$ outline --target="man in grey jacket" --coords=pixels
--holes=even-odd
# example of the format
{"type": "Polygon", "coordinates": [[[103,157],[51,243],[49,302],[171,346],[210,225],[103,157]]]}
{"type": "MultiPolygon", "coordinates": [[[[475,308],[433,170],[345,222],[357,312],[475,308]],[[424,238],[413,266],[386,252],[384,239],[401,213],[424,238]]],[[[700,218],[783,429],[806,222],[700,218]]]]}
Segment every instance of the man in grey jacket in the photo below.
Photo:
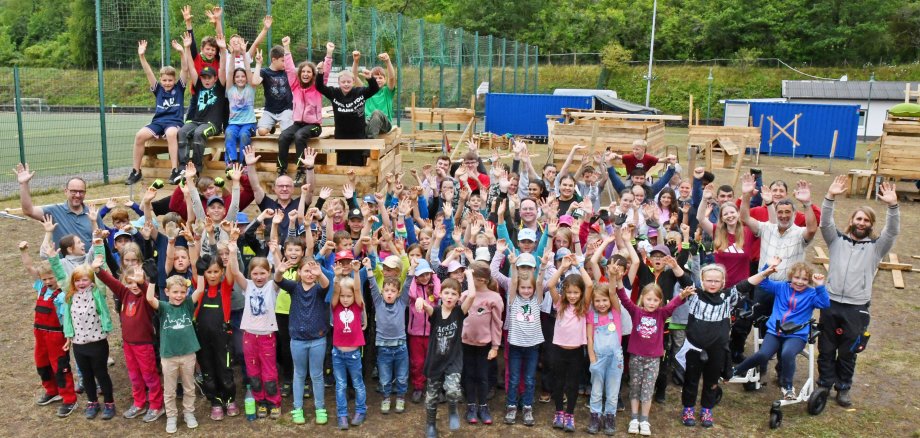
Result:
{"type": "Polygon", "coordinates": [[[831,302],[830,307],[821,311],[820,322],[822,328],[818,344],[819,391],[829,392],[832,385],[837,389],[836,401],[840,406],[849,407],[852,403],[849,393],[855,369],[857,354],[864,349],[868,340],[869,310],[875,272],[885,254],[889,252],[899,233],[899,208],[895,185],[891,183],[882,183],[879,188],[878,199],[888,205],[886,223],[876,239],[873,228],[876,222],[876,214],[870,206],[859,207],[851,214],[846,230],[838,230],[834,221],[834,197],[848,190],[847,176],[837,176],[829,188],[823,202],[820,229],[829,249],[829,269],[826,286],[831,302]]]}

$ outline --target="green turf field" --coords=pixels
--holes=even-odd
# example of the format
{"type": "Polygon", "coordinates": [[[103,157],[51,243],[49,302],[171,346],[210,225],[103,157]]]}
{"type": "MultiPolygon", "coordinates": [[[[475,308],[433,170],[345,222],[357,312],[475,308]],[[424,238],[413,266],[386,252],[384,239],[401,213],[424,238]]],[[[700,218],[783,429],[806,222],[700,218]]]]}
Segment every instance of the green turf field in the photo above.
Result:
{"type": "MultiPolygon", "coordinates": [[[[77,113],[23,112],[23,124],[25,159],[38,176],[67,175],[101,171],[103,164],[100,134],[100,121],[98,113],[77,113]]],[[[151,121],[151,114],[106,114],[109,169],[129,166],[134,136],[138,129],[151,121]]],[[[0,183],[7,183],[16,180],[12,170],[20,159],[18,131],[16,113],[2,112],[0,119],[0,183]]]]}

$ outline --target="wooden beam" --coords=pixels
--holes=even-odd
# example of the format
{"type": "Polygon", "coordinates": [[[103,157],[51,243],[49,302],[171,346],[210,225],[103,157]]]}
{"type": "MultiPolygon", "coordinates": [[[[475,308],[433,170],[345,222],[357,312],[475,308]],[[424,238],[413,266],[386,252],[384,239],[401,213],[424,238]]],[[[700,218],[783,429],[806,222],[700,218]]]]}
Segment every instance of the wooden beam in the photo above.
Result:
{"type": "MultiPolygon", "coordinates": [[[[816,246],[814,249],[817,256],[815,259],[817,263],[818,258],[826,260],[828,259],[826,254],[823,249],[824,248],[818,247],[816,246]]],[[[821,263],[825,269],[825,270],[829,272],[829,262],[828,262],[821,263]]]]}
{"type": "MultiPolygon", "coordinates": [[[[903,275],[900,270],[892,270],[892,274],[893,284],[896,289],[904,289],[905,285],[903,275]]],[[[890,262],[895,264],[899,264],[898,254],[893,253],[889,253],[889,258],[890,262]]]]}
{"type": "Polygon", "coordinates": [[[797,174],[820,175],[825,175],[825,172],[821,171],[804,168],[784,167],[783,170],[792,173],[797,174]]]}
{"type": "MultiPolygon", "coordinates": [[[[909,271],[914,267],[910,264],[898,263],[892,262],[888,262],[882,261],[879,265],[878,269],[886,270],[909,271]]],[[[818,263],[822,264],[829,263],[829,259],[826,257],[815,257],[813,260],[814,263],[818,263]]]]}
{"type": "MultiPolygon", "coordinates": [[[[573,118],[602,119],[620,119],[643,120],[654,120],[659,121],[664,120],[679,121],[683,120],[682,115],[655,115],[635,114],[615,112],[586,112],[580,111],[578,112],[572,112],[567,115],[573,118]]],[[[559,116],[551,116],[555,118],[559,116]]]]}

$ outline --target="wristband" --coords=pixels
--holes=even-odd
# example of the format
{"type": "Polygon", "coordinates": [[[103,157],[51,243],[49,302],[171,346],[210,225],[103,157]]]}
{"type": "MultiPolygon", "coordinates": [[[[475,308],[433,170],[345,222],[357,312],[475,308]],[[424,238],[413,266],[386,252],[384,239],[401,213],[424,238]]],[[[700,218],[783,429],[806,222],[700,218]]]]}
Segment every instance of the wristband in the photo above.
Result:
{"type": "Polygon", "coordinates": [[[306,166],[305,168],[306,170],[310,170],[310,171],[314,170],[315,166],[316,165],[312,165],[310,166],[306,166]]]}

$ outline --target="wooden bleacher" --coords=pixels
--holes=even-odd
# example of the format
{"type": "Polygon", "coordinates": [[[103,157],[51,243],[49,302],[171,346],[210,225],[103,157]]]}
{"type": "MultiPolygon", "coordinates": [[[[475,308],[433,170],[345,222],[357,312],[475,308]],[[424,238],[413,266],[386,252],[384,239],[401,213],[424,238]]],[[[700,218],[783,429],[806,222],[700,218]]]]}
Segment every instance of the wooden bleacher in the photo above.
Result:
{"type": "MultiPolygon", "coordinates": [[[[349,181],[346,172],[353,170],[357,176],[357,189],[363,193],[374,192],[389,172],[399,172],[402,167],[399,145],[401,132],[400,127],[395,127],[388,133],[373,139],[345,140],[331,139],[334,128],[324,126],[322,135],[309,141],[308,145],[318,151],[314,172],[316,176],[316,186],[339,187],[349,181]],[[347,150],[369,150],[370,154],[364,166],[346,166],[336,165],[337,152],[347,150]]],[[[257,154],[261,157],[257,165],[260,181],[266,190],[270,190],[277,175],[278,165],[278,154],[277,135],[252,137],[252,146],[257,154]]],[[[171,169],[165,140],[158,139],[146,142],[142,171],[146,177],[168,178],[171,169]]],[[[213,177],[222,176],[226,168],[224,161],[224,135],[217,135],[208,140],[203,158],[204,169],[201,174],[213,177]]],[[[298,158],[292,144],[288,159],[288,174],[294,175],[298,158]]]]}

